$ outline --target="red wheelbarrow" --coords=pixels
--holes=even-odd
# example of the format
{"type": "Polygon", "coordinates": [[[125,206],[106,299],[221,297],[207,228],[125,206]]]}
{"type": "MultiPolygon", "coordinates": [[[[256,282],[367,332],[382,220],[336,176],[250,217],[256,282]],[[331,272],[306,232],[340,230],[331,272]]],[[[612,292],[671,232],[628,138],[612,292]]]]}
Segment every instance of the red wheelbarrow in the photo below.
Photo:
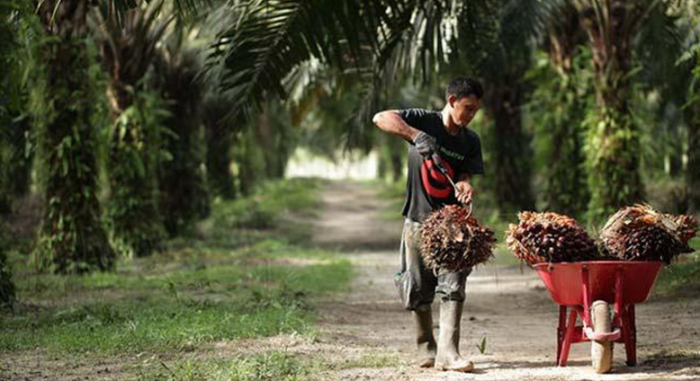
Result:
{"type": "Polygon", "coordinates": [[[635,304],[646,300],[664,262],[591,261],[590,262],[539,264],[533,266],[549,291],[554,302],[560,305],[559,320],[557,331],[557,366],[566,366],[571,344],[592,341],[592,366],[597,373],[605,373],[610,370],[612,363],[612,342],[624,343],[627,357],[627,365],[632,366],[636,365],[636,345],[635,304]],[[584,325],[577,325],[577,317],[581,320],[584,325]],[[613,305],[613,315],[611,318],[610,305],[613,305]]]}

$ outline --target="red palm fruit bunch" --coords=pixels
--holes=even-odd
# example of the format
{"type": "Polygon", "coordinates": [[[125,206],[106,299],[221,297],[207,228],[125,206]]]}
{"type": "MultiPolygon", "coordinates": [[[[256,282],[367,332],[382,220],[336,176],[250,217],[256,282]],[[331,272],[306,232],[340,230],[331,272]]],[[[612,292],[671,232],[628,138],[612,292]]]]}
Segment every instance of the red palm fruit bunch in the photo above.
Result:
{"type": "Polygon", "coordinates": [[[496,239],[492,230],[480,224],[478,220],[470,215],[470,212],[463,207],[456,205],[448,205],[432,214],[423,224],[421,248],[423,258],[426,266],[432,269],[441,269],[458,272],[485,262],[493,257],[493,250],[496,243],[496,239]]]}
{"type": "Polygon", "coordinates": [[[518,214],[519,224],[510,224],[506,236],[506,243],[516,257],[530,265],[539,263],[562,262],[574,262],[601,259],[595,242],[578,222],[570,217],[550,212],[541,213],[533,212],[522,212],[518,214]]]}
{"type": "Polygon", "coordinates": [[[663,261],[667,263],[680,254],[692,252],[687,242],[697,233],[697,220],[691,216],[675,216],[658,212],[648,205],[634,205],[634,206],[622,208],[607,221],[601,232],[602,245],[607,254],[618,259],[640,261],[663,261]]]}
{"type": "Polygon", "coordinates": [[[689,215],[679,215],[674,217],[674,220],[678,226],[677,233],[680,240],[687,244],[698,232],[698,222],[695,216],[689,215]]]}

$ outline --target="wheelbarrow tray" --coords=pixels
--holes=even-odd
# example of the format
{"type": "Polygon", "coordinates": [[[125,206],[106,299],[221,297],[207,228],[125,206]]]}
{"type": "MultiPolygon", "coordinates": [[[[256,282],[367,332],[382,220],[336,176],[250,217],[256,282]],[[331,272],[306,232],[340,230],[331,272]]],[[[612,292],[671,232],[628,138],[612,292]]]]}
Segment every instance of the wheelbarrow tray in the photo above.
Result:
{"type": "Polygon", "coordinates": [[[571,263],[547,263],[537,264],[533,266],[549,291],[554,302],[563,306],[581,306],[586,304],[584,300],[584,287],[588,287],[589,301],[604,300],[609,303],[615,303],[617,275],[620,274],[620,284],[623,304],[635,304],[643,302],[647,299],[664,262],[635,262],[610,260],[612,261],[590,261],[571,263]]]}

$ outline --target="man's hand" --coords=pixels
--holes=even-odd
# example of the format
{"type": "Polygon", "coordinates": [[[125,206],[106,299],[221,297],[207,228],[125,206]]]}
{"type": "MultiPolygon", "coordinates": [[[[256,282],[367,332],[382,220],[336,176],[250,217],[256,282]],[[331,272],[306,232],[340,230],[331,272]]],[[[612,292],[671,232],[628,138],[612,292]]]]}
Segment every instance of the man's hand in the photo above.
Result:
{"type": "Polygon", "coordinates": [[[433,157],[431,156],[438,151],[438,147],[436,139],[422,131],[415,137],[413,141],[418,152],[425,158],[433,157]]]}
{"type": "Polygon", "coordinates": [[[473,189],[470,183],[466,181],[460,181],[456,183],[455,195],[457,199],[460,203],[466,204],[470,204],[472,201],[473,189]]]}

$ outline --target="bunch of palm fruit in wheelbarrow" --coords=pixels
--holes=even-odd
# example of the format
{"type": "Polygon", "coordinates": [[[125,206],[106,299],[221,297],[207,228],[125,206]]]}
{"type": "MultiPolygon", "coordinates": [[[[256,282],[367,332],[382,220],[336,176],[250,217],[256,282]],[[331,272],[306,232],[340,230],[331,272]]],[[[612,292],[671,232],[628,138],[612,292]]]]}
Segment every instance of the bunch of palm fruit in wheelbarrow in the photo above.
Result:
{"type": "Polygon", "coordinates": [[[669,263],[678,255],[693,252],[688,243],[698,232],[698,223],[694,216],[686,215],[671,215],[658,212],[648,205],[635,205],[623,208],[608,219],[601,232],[598,246],[584,228],[572,218],[551,212],[544,213],[526,212],[519,213],[519,224],[510,224],[506,236],[506,242],[516,257],[530,265],[541,263],[574,262],[597,260],[662,261],[669,263]]]}

